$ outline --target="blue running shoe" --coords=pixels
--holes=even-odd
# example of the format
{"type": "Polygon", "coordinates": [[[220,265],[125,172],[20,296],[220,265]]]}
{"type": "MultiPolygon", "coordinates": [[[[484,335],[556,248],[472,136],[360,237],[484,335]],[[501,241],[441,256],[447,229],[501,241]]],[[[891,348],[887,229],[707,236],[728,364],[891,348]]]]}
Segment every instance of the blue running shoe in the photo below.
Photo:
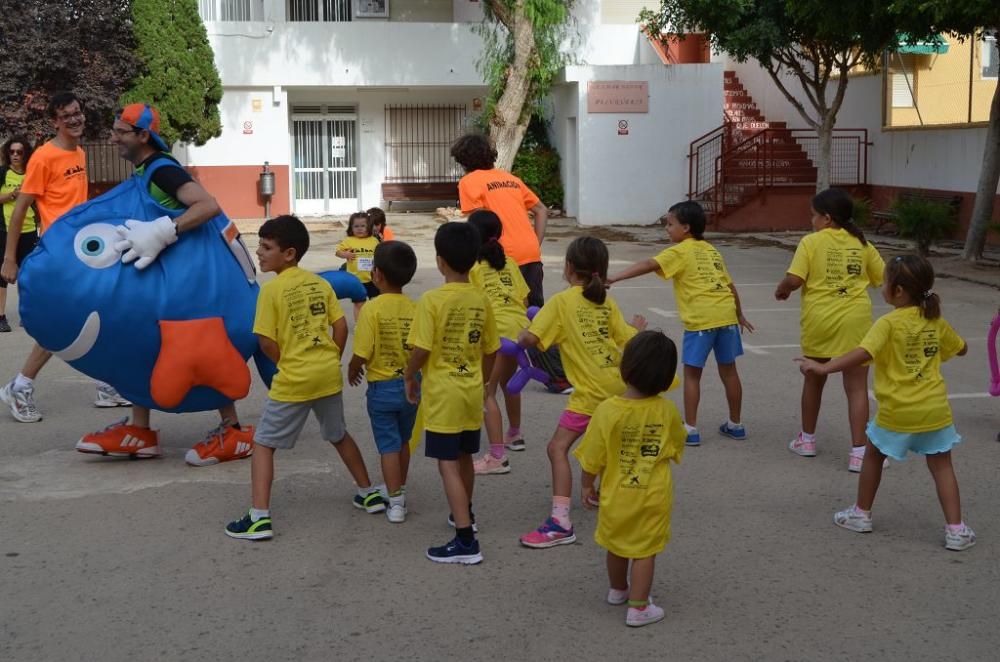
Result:
{"type": "Polygon", "coordinates": [[[426,557],[432,561],[440,563],[455,563],[469,565],[481,563],[483,559],[481,554],[478,540],[474,540],[466,546],[457,536],[446,544],[441,546],[429,548],[426,553],[426,557]]]}
{"type": "Polygon", "coordinates": [[[730,425],[728,421],[720,425],[719,432],[723,435],[736,440],[745,440],[749,437],[743,425],[730,425]]]}
{"type": "Polygon", "coordinates": [[[264,517],[254,522],[251,517],[248,511],[241,519],[230,522],[225,528],[225,534],[233,538],[251,540],[270,540],[273,536],[272,526],[270,517],[264,517]]]}
{"type": "Polygon", "coordinates": [[[368,513],[372,514],[386,511],[386,501],[382,496],[379,490],[374,490],[364,496],[355,494],[353,500],[353,504],[356,508],[364,510],[368,513]]]}
{"type": "Polygon", "coordinates": [[[688,446],[699,446],[701,442],[700,434],[697,430],[688,432],[685,443],[688,446]]]}

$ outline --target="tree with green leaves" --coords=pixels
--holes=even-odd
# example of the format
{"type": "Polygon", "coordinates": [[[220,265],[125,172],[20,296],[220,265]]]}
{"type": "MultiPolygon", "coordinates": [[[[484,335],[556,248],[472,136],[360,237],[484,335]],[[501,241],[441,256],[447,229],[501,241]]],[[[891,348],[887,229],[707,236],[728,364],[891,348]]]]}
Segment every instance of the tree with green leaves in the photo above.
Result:
{"type": "Polygon", "coordinates": [[[222,85],[214,63],[214,53],[208,41],[206,30],[198,12],[197,0],[132,0],[137,56],[142,68],[121,101],[122,105],[135,102],[146,102],[159,109],[161,120],[161,135],[168,144],[180,141],[201,145],[222,133],[218,106],[222,97],[222,85]]]}
{"type": "Polygon", "coordinates": [[[558,72],[572,58],[562,46],[571,35],[571,13],[575,0],[485,0],[483,4],[485,19],[479,28],[485,42],[485,51],[478,64],[491,89],[485,105],[484,122],[498,153],[497,167],[510,170],[533,113],[550,89],[558,72]]]}
{"type": "MultiPolygon", "coordinates": [[[[980,40],[991,34],[997,37],[1000,26],[1000,4],[995,0],[893,0],[892,9],[898,13],[904,29],[915,34],[950,33],[960,38],[980,40]]],[[[995,198],[1000,180],[1000,85],[996,85],[992,99],[982,164],[969,230],[964,244],[963,259],[975,261],[982,258],[985,242],[991,223],[995,198]]],[[[992,42],[1000,50],[1000,40],[992,42]]]]}
{"type": "Polygon", "coordinates": [[[880,56],[897,38],[895,17],[881,0],[857,0],[850,2],[830,2],[826,0],[661,0],[658,11],[644,10],[638,18],[648,33],[665,39],[668,33],[709,33],[713,47],[741,62],[755,60],[770,76],[775,85],[818,136],[817,190],[828,188],[831,180],[831,154],[833,130],[849,81],[848,73],[857,66],[877,67],[880,56]],[[793,88],[791,81],[799,82],[801,92],[793,88]]]}
{"type": "Polygon", "coordinates": [[[0,136],[22,133],[40,141],[52,133],[52,126],[45,110],[51,95],[61,91],[73,91],[84,101],[87,118],[86,129],[88,138],[108,135],[119,97],[135,74],[137,66],[133,52],[134,47],[129,0],[65,0],[46,2],[24,0],[3,3],[3,26],[0,30],[0,136]]]}

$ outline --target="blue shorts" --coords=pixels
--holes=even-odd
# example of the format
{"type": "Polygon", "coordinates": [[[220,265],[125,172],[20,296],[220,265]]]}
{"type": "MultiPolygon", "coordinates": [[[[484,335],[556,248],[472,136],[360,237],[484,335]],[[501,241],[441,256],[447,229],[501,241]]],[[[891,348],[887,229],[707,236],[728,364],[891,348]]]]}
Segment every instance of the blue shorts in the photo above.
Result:
{"type": "Polygon", "coordinates": [[[399,378],[390,380],[369,382],[366,397],[367,407],[374,439],[379,454],[395,453],[401,451],[403,444],[407,444],[411,437],[417,413],[417,406],[408,402],[406,397],[404,379],[399,378]]]}
{"type": "Polygon", "coordinates": [[[877,425],[874,421],[870,421],[866,429],[867,436],[873,445],[883,454],[897,461],[905,461],[908,451],[916,454],[927,455],[937,454],[949,451],[962,440],[953,424],[938,430],[915,433],[898,432],[887,430],[877,425]]]}
{"type": "Polygon", "coordinates": [[[698,331],[685,331],[683,336],[682,355],[682,361],[683,365],[699,368],[704,368],[709,354],[714,350],[716,362],[720,365],[735,363],[736,358],[743,354],[740,330],[737,324],[698,331]]]}
{"type": "Polygon", "coordinates": [[[463,431],[458,433],[441,433],[430,431],[425,431],[425,438],[426,442],[425,455],[430,458],[453,461],[459,459],[460,454],[474,455],[479,453],[481,429],[463,431]]]}

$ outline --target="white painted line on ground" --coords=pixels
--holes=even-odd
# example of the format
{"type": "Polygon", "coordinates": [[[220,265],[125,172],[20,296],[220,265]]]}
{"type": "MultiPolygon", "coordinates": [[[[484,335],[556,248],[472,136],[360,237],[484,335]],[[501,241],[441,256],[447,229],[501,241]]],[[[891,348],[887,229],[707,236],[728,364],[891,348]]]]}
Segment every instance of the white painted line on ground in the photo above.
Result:
{"type": "Polygon", "coordinates": [[[756,355],[767,355],[768,353],[763,346],[757,346],[745,343],[742,344],[744,350],[756,355]]]}
{"type": "Polygon", "coordinates": [[[668,311],[658,308],[650,307],[647,309],[651,312],[666,318],[676,318],[679,314],[675,311],[668,311]]]}

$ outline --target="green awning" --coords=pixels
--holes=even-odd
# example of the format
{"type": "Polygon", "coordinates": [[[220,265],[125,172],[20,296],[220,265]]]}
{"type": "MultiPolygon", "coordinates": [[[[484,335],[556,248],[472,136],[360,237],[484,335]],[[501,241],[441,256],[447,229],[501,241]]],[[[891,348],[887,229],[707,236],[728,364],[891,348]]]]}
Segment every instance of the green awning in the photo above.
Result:
{"type": "Polygon", "coordinates": [[[925,55],[942,54],[947,53],[949,49],[949,45],[943,36],[939,34],[928,40],[920,40],[909,44],[910,38],[905,33],[898,36],[898,47],[897,51],[902,54],[919,55],[925,55]]]}

